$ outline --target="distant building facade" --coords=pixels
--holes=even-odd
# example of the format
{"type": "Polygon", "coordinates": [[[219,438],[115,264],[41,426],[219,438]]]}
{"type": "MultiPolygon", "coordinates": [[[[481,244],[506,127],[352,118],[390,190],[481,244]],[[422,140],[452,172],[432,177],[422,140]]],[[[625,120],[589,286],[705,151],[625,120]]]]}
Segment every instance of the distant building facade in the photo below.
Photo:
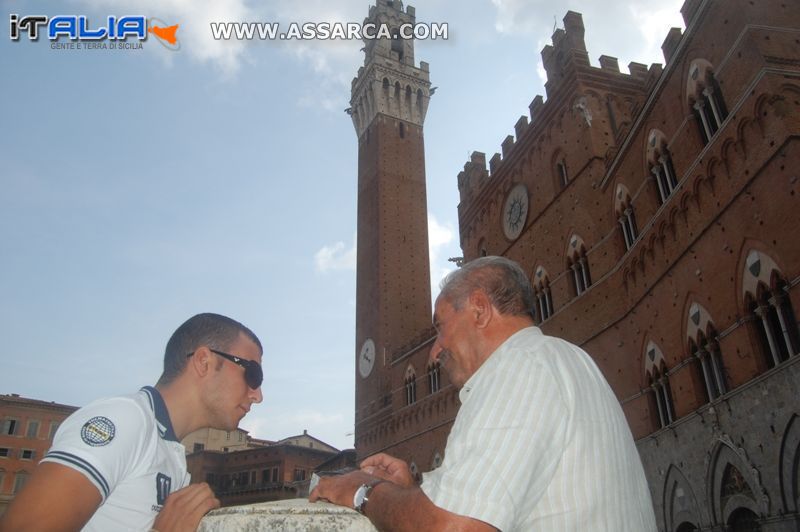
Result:
{"type": "Polygon", "coordinates": [[[270,444],[226,452],[207,450],[193,452],[187,456],[187,467],[194,483],[207,481],[224,506],[288,499],[307,496],[311,475],[319,466],[340,456],[340,451],[305,432],[301,435],[295,436],[270,444]]]}
{"type": "MultiPolygon", "coordinates": [[[[594,357],[622,404],[644,463],[661,531],[800,529],[800,398],[800,337],[796,312],[800,305],[800,246],[794,233],[800,222],[800,3],[775,0],[687,0],[681,10],[687,30],[671,29],[664,42],[665,66],[630,63],[629,74],[621,73],[616,58],[601,55],[598,67],[590,66],[581,15],[570,11],[541,54],[547,74],[546,101],[539,95],[492,158],[474,152],[458,177],[460,240],[465,262],[484,255],[504,255],[522,264],[536,291],[535,319],[544,332],[577,343],[594,357]]],[[[356,374],[356,448],[360,457],[381,450],[400,455],[422,471],[437,467],[458,405],[454,389],[427,359],[433,332],[421,323],[416,335],[408,331],[405,343],[375,343],[376,363],[366,377],[356,374]]],[[[362,161],[384,161],[387,191],[403,195],[404,172],[391,167],[414,121],[403,114],[407,93],[413,108],[416,86],[401,58],[410,56],[392,41],[385,56],[370,52],[353,85],[354,122],[359,136],[359,194],[364,193],[362,161]],[[371,145],[370,129],[358,128],[364,115],[384,128],[377,145],[371,145]],[[380,69],[389,83],[371,77],[372,101],[362,89],[370,69],[380,69]]],[[[399,313],[415,295],[402,285],[360,276],[359,291],[389,288],[384,300],[399,313]]],[[[402,3],[379,0],[369,15],[386,13],[386,21],[402,20],[402,3]]],[[[382,211],[399,226],[419,210],[382,211]]],[[[359,237],[374,214],[359,207],[359,237]]],[[[379,240],[384,254],[397,238],[390,234],[379,240]]],[[[358,312],[357,335],[369,322],[358,312]]],[[[410,142],[422,142],[421,123],[410,142]]],[[[365,350],[357,343],[357,368],[365,350]]]]}
{"type": "Polygon", "coordinates": [[[60,425],[77,407],[21,397],[15,393],[10,395],[0,395],[0,514],[4,513],[14,496],[22,489],[33,470],[50,447],[57,429],[60,425]]]}
{"type": "Polygon", "coordinates": [[[204,428],[193,432],[186,436],[180,443],[186,448],[187,454],[204,450],[227,452],[244,449],[254,446],[247,431],[242,429],[238,429],[231,431],[227,431],[210,428],[204,428]]]}

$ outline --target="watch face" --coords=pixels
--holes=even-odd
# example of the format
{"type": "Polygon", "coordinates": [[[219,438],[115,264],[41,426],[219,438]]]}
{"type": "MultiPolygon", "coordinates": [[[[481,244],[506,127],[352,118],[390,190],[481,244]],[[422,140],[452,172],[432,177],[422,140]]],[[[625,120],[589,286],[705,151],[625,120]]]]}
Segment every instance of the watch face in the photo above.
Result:
{"type": "Polygon", "coordinates": [[[502,223],[504,234],[508,239],[513,240],[517,238],[521,233],[526,221],[528,212],[528,194],[526,186],[520,183],[514,187],[508,195],[505,201],[502,213],[502,223]]]}
{"type": "Polygon", "coordinates": [[[374,365],[376,353],[375,352],[375,346],[374,341],[370,338],[366,339],[361,348],[358,359],[358,366],[359,372],[362,378],[365,378],[369,376],[374,365]]]}

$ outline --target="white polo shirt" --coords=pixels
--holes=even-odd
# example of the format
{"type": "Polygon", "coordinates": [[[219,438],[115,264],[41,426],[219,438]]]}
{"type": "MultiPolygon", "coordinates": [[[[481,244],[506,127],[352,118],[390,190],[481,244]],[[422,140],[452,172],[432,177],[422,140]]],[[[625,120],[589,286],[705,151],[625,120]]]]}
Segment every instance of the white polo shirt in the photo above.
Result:
{"type": "Polygon", "coordinates": [[[176,437],[163,399],[157,389],[147,386],[134,395],[98,400],[80,409],[67,418],[59,428],[52,446],[42,461],[59,463],[83,473],[100,492],[103,502],[84,529],[90,531],[149,530],[169,494],[190,484],[190,477],[186,469],[185,450],[176,437]]]}
{"type": "Polygon", "coordinates": [[[648,486],[636,447],[619,403],[594,361],[578,347],[560,339],[546,336],[535,326],[517,332],[505,341],[470,378],[460,391],[461,406],[447,442],[443,465],[423,477],[422,489],[434,504],[451,512],[484,521],[505,532],[538,530],[552,532],[655,532],[656,524],[648,486]]]}

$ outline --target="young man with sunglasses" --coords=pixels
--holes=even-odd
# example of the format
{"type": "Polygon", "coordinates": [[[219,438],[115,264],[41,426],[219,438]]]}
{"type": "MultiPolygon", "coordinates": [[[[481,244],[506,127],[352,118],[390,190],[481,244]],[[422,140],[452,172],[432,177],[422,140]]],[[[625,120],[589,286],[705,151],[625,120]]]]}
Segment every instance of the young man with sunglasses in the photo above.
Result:
{"type": "Polygon", "coordinates": [[[176,330],[166,346],[163,373],[155,387],[145,386],[137,394],[96,401],[72,414],[57,431],[53,445],[0,521],[1,531],[93,530],[100,531],[123,530],[195,531],[202,517],[210,510],[220,505],[207,483],[191,484],[186,468],[185,450],[179,441],[193,431],[208,427],[234,431],[252,405],[262,401],[262,346],[254,333],[237,321],[217,314],[199,314],[189,319],[176,330]]]}

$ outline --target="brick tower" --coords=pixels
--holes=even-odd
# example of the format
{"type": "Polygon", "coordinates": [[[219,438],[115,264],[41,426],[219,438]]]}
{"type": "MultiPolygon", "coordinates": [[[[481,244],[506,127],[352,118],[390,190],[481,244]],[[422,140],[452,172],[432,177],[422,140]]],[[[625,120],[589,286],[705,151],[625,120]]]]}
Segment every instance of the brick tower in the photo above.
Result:
{"type": "Polygon", "coordinates": [[[414,41],[401,39],[398,29],[401,25],[415,23],[415,9],[410,6],[404,10],[401,0],[377,0],[377,6],[371,6],[365,24],[384,25],[392,30],[393,38],[365,39],[365,62],[352,82],[350,114],[358,137],[358,201],[355,438],[359,457],[367,451],[359,441],[366,427],[391,414],[392,376],[390,372],[393,358],[431,324],[431,305],[423,131],[423,124],[428,104],[430,87],[428,65],[422,61],[418,69],[414,64],[414,41]]]}

